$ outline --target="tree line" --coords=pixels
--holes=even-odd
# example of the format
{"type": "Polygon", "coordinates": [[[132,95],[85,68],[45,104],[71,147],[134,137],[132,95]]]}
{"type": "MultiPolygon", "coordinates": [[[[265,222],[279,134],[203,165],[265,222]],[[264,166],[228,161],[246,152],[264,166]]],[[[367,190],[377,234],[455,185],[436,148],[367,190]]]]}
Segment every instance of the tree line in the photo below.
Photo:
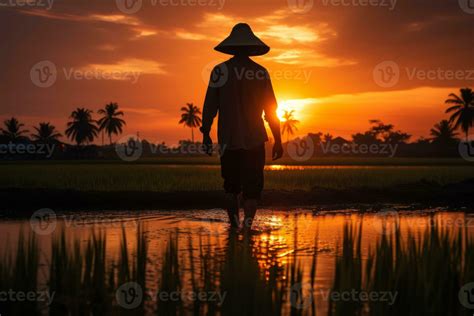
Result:
{"type": "MultiPolygon", "coordinates": [[[[98,120],[92,119],[93,111],[85,108],[78,108],[73,111],[70,116],[65,133],[67,137],[79,146],[93,142],[100,132],[102,135],[102,144],[104,144],[104,135],[108,136],[110,144],[112,144],[112,136],[121,134],[126,123],[122,118],[124,114],[119,108],[117,103],[111,102],[96,112],[101,116],[98,120]]],[[[25,128],[24,124],[19,122],[15,117],[13,117],[4,121],[4,128],[0,128],[0,135],[5,142],[20,142],[29,140],[27,134],[31,132],[25,128]]],[[[43,143],[59,143],[59,138],[63,136],[51,122],[40,122],[38,125],[33,127],[34,131],[31,135],[31,140],[43,143]]]]}
{"type": "MultiPolygon", "coordinates": [[[[97,120],[93,119],[93,111],[85,108],[77,108],[71,114],[65,132],[66,136],[79,146],[92,143],[98,135],[102,133],[102,144],[104,144],[104,137],[108,136],[111,145],[113,135],[120,135],[126,122],[121,118],[125,115],[119,108],[117,103],[111,102],[96,112],[102,116],[97,120]]],[[[474,122],[474,91],[469,88],[461,88],[459,95],[452,92],[444,102],[449,106],[444,113],[450,114],[449,118],[436,123],[430,131],[430,139],[420,138],[416,143],[423,143],[430,142],[448,145],[458,141],[458,129],[464,134],[467,142],[470,129],[474,122]]],[[[372,127],[365,132],[352,134],[353,143],[373,143],[378,142],[405,143],[412,137],[408,133],[394,130],[394,126],[390,124],[385,124],[378,120],[371,120],[372,127]]],[[[19,122],[17,118],[13,117],[4,121],[4,127],[0,129],[0,137],[5,141],[15,142],[28,140],[28,130],[24,129],[25,125],[19,122]]],[[[178,123],[190,128],[192,144],[194,142],[194,129],[200,127],[202,123],[200,108],[191,103],[187,103],[185,107],[181,108],[181,118],[178,123]]],[[[55,126],[47,122],[42,122],[37,126],[33,127],[34,131],[31,135],[32,140],[45,143],[57,143],[62,135],[55,126]]],[[[286,136],[288,142],[298,129],[299,121],[294,118],[294,110],[284,112],[282,123],[282,134],[286,136]]],[[[308,135],[325,143],[335,138],[330,133],[312,133],[308,135]]]]}

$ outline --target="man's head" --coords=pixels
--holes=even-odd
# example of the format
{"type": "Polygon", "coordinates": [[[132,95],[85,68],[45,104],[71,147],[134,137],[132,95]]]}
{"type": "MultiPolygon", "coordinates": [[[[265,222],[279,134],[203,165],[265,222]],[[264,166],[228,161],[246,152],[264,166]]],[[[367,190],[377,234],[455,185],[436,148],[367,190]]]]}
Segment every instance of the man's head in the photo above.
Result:
{"type": "Polygon", "coordinates": [[[215,48],[215,50],[226,54],[235,55],[256,56],[265,54],[271,49],[255,35],[249,25],[245,23],[237,23],[233,28],[229,36],[225,39],[218,45],[215,48]]]}

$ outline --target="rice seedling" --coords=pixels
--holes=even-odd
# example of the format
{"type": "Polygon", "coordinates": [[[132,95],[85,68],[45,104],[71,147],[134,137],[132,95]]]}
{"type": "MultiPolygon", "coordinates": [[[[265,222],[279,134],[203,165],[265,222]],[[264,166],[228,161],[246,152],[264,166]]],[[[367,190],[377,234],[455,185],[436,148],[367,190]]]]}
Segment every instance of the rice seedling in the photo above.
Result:
{"type": "Polygon", "coordinates": [[[16,250],[15,251],[6,252],[0,263],[0,291],[9,297],[0,301],[0,311],[8,315],[35,315],[39,314],[39,302],[34,300],[26,299],[29,293],[38,293],[38,279],[40,256],[37,239],[34,233],[25,234],[21,229],[16,250]]]}
{"type": "Polygon", "coordinates": [[[347,224],[344,228],[344,236],[342,244],[342,255],[336,259],[336,273],[332,291],[340,293],[354,290],[358,293],[363,292],[374,296],[365,300],[331,301],[330,308],[330,315],[419,315],[423,314],[438,315],[464,315],[472,313],[461,306],[458,296],[459,290],[464,284],[473,281],[472,266],[472,252],[474,244],[474,240],[468,236],[466,229],[449,229],[445,227],[441,227],[435,222],[435,226],[430,226],[421,234],[408,233],[402,236],[399,224],[395,225],[395,230],[391,233],[384,233],[377,239],[374,249],[370,250],[365,263],[362,259],[360,248],[360,236],[362,232],[362,226],[355,228],[347,224]]]}
{"type": "MultiPolygon", "coordinates": [[[[298,254],[298,229],[294,231],[293,251],[285,256],[285,265],[273,254],[268,243],[263,242],[254,236],[240,235],[230,231],[222,247],[209,236],[193,240],[190,235],[184,243],[180,232],[171,233],[159,262],[150,261],[147,236],[142,224],[137,227],[135,243],[130,244],[125,229],[122,230],[118,258],[112,259],[107,254],[106,231],[92,231],[86,240],[75,239],[62,230],[52,238],[51,258],[47,258],[44,285],[38,276],[42,272],[38,244],[34,234],[20,233],[17,249],[8,251],[0,264],[0,290],[33,291],[45,289],[54,294],[51,306],[35,301],[20,305],[12,301],[0,302],[1,311],[10,315],[28,314],[69,315],[219,315],[225,316],[244,315],[287,315],[296,316],[317,315],[313,292],[316,287],[316,273],[318,268],[317,233],[314,243],[312,257],[305,265],[298,254]],[[138,284],[144,295],[140,304],[128,310],[116,297],[121,286],[131,282],[138,284]],[[149,266],[159,271],[154,279],[148,277],[149,266]],[[156,297],[147,296],[156,288],[156,297]]],[[[379,235],[367,252],[362,249],[363,226],[362,221],[345,223],[342,238],[337,245],[334,277],[328,304],[328,315],[415,315],[423,314],[468,315],[468,311],[459,302],[458,293],[461,286],[474,280],[474,240],[465,229],[449,229],[436,223],[420,233],[402,232],[398,222],[392,232],[379,235]],[[378,293],[379,299],[363,299],[359,296],[346,300],[336,299],[332,294],[351,293],[378,293]],[[380,299],[380,294],[387,292],[395,299],[390,301],[380,299]]]]}

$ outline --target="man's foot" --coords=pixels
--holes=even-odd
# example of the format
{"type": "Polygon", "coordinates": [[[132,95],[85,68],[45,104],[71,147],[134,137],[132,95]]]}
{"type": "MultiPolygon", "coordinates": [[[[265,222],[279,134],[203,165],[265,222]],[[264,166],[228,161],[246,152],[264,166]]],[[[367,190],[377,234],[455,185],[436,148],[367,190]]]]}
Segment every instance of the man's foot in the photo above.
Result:
{"type": "Polygon", "coordinates": [[[248,233],[252,230],[251,229],[255,215],[256,215],[257,205],[257,200],[255,199],[246,199],[248,200],[244,200],[244,214],[245,214],[243,226],[243,230],[248,233]]]}
{"type": "Polygon", "coordinates": [[[239,199],[237,194],[228,194],[227,197],[227,207],[226,205],[227,212],[229,219],[229,221],[231,228],[238,228],[240,224],[239,213],[239,199]]]}

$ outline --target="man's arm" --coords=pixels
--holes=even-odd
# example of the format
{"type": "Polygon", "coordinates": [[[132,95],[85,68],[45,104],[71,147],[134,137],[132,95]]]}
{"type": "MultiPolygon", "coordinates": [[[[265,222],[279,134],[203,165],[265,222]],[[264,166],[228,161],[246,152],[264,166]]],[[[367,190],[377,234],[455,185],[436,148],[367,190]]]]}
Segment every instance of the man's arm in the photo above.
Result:
{"type": "Polygon", "coordinates": [[[269,124],[275,143],[273,147],[272,154],[272,159],[275,160],[281,158],[283,154],[283,150],[281,141],[280,122],[277,115],[277,103],[269,75],[267,74],[266,78],[265,97],[264,111],[265,115],[265,119],[269,124]]]}
{"type": "Polygon", "coordinates": [[[211,76],[207,90],[203,108],[202,121],[202,125],[200,130],[203,134],[203,143],[206,148],[206,152],[208,155],[212,155],[212,140],[210,136],[210,132],[212,125],[214,119],[217,114],[218,110],[218,87],[213,87],[212,80],[212,72],[211,76]]]}

